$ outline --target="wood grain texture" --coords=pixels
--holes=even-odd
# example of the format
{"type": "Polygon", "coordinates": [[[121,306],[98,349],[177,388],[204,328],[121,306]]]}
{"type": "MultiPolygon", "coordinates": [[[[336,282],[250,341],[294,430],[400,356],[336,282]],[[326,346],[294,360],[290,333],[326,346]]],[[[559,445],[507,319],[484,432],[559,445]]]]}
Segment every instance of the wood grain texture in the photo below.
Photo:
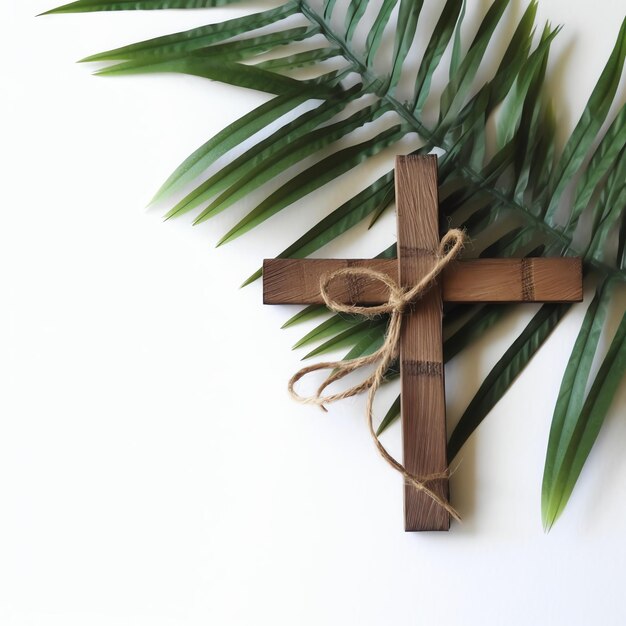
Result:
{"type": "MultiPolygon", "coordinates": [[[[401,399],[404,465],[408,472],[420,476],[444,472],[447,467],[446,409],[445,405],[442,324],[442,298],[440,284],[435,284],[412,310],[404,315],[400,343],[401,399]]],[[[436,156],[411,156],[397,156],[395,174],[398,231],[398,259],[400,284],[404,287],[412,287],[432,268],[439,245],[437,162],[436,156]]],[[[430,497],[405,483],[405,531],[448,530],[450,523],[449,513],[436,504],[430,497]]],[[[429,483],[429,487],[447,501],[449,495],[448,479],[439,479],[429,483]]]]}
{"type": "MultiPolygon", "coordinates": [[[[481,259],[455,262],[445,269],[439,281],[403,318],[400,352],[401,384],[401,408],[403,433],[404,465],[409,472],[421,476],[444,472],[447,466],[444,373],[442,346],[442,301],[459,302],[574,302],[582,300],[582,261],[577,258],[531,258],[527,259],[481,259]]],[[[396,159],[396,198],[398,218],[398,259],[359,260],[307,259],[267,259],[263,266],[263,295],[265,304],[321,304],[320,281],[323,275],[346,267],[367,267],[388,275],[405,288],[411,288],[432,267],[439,245],[437,167],[436,156],[407,156],[396,159]]],[[[448,530],[450,521],[448,513],[415,488],[405,485],[405,530],[448,530]]],[[[384,286],[368,278],[347,276],[334,281],[329,291],[332,299],[351,304],[380,304],[386,302],[388,295],[384,286]]],[[[448,479],[430,482],[429,487],[448,500],[448,479]]]]}
{"type": "MultiPolygon", "coordinates": [[[[582,263],[580,258],[533,258],[529,259],[481,259],[456,262],[444,271],[442,279],[442,295],[445,302],[582,302],[582,263]]],[[[320,280],[323,275],[345,267],[367,267],[386,274],[398,282],[398,263],[397,259],[349,260],[319,259],[266,259],[263,265],[263,296],[265,304],[319,304],[323,303],[319,290],[320,280]]],[[[387,298],[387,292],[379,282],[360,278],[351,280],[337,279],[330,288],[330,295],[338,301],[366,305],[383,303],[387,298]]]]}

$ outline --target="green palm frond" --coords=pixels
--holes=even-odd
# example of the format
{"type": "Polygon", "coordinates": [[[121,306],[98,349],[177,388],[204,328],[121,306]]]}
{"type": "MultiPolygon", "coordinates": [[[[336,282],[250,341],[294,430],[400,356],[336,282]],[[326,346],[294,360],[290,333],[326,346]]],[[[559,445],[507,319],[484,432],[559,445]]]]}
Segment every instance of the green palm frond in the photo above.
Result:
{"type": "MultiPolygon", "coordinates": [[[[463,227],[479,241],[472,254],[488,256],[580,255],[584,260],[585,277],[596,287],[565,372],[552,421],[543,482],[542,506],[544,526],[549,529],[565,506],[626,369],[626,316],[619,326],[596,376],[591,373],[614,294],[626,283],[626,105],[610,119],[626,56],[626,21],[580,119],[560,152],[556,150],[556,117],[543,89],[550,47],[560,28],[536,28],[537,1],[531,1],[516,25],[491,79],[481,83],[486,55],[507,12],[509,0],[493,0],[466,49],[462,44],[465,8],[463,1],[383,0],[373,4],[360,0],[289,0],[279,7],[94,54],[82,61],[110,63],[96,73],[110,75],[164,72],[186,73],[270,93],[274,97],[208,140],[179,166],[157,192],[155,200],[172,202],[167,218],[193,211],[199,224],[274,181],[274,188],[219,240],[222,244],[241,236],[395,143],[412,140],[415,152],[439,151],[442,224],[463,227]],[[417,32],[425,12],[438,12],[420,59],[413,59],[417,32]],[[246,142],[246,149],[214,172],[210,166],[246,142]],[[435,86],[442,69],[448,77],[447,84],[435,86]],[[298,172],[287,180],[283,173],[297,164],[298,172]],[[448,51],[449,67],[439,68],[448,51]],[[273,132],[258,137],[269,125],[273,132]],[[492,141],[488,128],[496,128],[492,141]]],[[[570,308],[568,304],[542,306],[487,376],[450,437],[449,452],[451,459],[506,391],[570,308]]],[[[390,170],[332,211],[277,256],[306,257],[367,219],[372,225],[394,201],[394,181],[390,170]]],[[[320,323],[295,345],[309,347],[308,357],[347,346],[346,359],[373,352],[381,343],[386,321],[334,315],[320,323]]],[[[510,307],[449,305],[444,316],[445,360],[451,359],[509,312],[510,307]]],[[[47,13],[145,9],[190,9],[228,5],[230,0],[78,0],[47,13]]],[[[325,314],[325,308],[311,305],[286,322],[286,327],[325,314]]],[[[380,425],[380,433],[399,416],[399,400],[395,401],[380,425]]],[[[395,256],[394,245],[379,256],[395,256]]],[[[259,269],[244,284],[261,277],[259,269]]]]}

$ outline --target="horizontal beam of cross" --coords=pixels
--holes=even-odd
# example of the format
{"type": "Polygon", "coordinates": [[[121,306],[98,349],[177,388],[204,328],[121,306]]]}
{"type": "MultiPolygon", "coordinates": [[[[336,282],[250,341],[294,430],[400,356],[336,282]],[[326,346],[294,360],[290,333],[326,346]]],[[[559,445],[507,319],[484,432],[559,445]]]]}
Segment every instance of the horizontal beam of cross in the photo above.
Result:
{"type": "MultiPolygon", "coordinates": [[[[442,280],[443,301],[454,302],[572,302],[581,301],[583,297],[581,275],[582,271],[581,258],[484,259],[459,261],[444,270],[442,280]]],[[[263,265],[263,295],[265,304],[321,304],[320,280],[323,275],[345,267],[365,267],[384,273],[398,282],[398,259],[343,260],[327,259],[266,259],[263,265]]],[[[384,303],[388,297],[387,288],[378,281],[347,276],[337,278],[329,288],[329,296],[338,301],[366,305],[384,303]]]]}

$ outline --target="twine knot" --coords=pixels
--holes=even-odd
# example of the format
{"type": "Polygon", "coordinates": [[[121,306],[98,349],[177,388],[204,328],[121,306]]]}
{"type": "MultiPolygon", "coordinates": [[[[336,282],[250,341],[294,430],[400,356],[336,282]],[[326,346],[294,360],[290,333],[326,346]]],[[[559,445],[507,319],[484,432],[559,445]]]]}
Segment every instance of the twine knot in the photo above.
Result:
{"type": "Polygon", "coordinates": [[[406,482],[427,495],[456,519],[461,519],[452,506],[427,485],[436,480],[448,477],[448,469],[438,473],[422,476],[412,474],[388,452],[379,440],[373,425],[373,400],[389,366],[398,357],[402,317],[405,311],[428,291],[445,267],[457,257],[463,247],[465,237],[462,231],[451,228],[441,240],[435,263],[429,272],[410,288],[402,288],[394,279],[378,271],[363,267],[353,267],[343,268],[322,276],[320,283],[320,292],[327,307],[338,313],[358,314],[371,318],[386,314],[391,315],[383,345],[372,354],[349,360],[323,362],[307,366],[299,370],[289,381],[288,390],[293,398],[302,403],[318,405],[326,412],[325,405],[367,391],[366,416],[370,433],[379,452],[389,465],[402,474],[406,482]],[[356,278],[361,277],[383,283],[388,289],[388,300],[381,305],[363,306],[336,301],[329,294],[330,286],[336,279],[347,276],[356,278]],[[347,389],[337,393],[324,395],[325,388],[356,370],[368,365],[376,365],[373,373],[362,381],[347,389]],[[312,396],[301,396],[295,389],[295,384],[302,378],[313,371],[330,369],[331,373],[312,396]]]}

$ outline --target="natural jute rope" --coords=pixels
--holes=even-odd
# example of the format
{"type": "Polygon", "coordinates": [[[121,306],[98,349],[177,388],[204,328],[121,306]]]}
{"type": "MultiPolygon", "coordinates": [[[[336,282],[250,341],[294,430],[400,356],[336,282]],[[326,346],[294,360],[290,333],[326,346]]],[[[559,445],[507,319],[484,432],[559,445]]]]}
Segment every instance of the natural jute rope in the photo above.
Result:
{"type": "Polygon", "coordinates": [[[289,381],[288,388],[291,396],[299,402],[318,405],[325,410],[325,404],[353,396],[369,389],[366,406],[366,414],[369,431],[378,450],[387,463],[401,474],[407,483],[426,494],[459,521],[459,515],[452,506],[426,485],[431,482],[448,476],[448,470],[433,474],[419,476],[411,473],[387,451],[378,438],[373,425],[373,399],[384,378],[384,375],[392,361],[398,357],[402,315],[407,308],[426,293],[442,270],[458,255],[464,245],[464,233],[458,229],[450,229],[441,240],[436,263],[428,273],[414,286],[408,290],[401,287],[386,274],[367,268],[344,268],[322,276],[320,283],[320,292],[327,306],[333,311],[372,317],[383,314],[390,314],[390,320],[383,345],[375,353],[347,361],[326,361],[302,368],[289,381]],[[342,276],[363,277],[379,281],[387,286],[389,293],[387,303],[375,306],[360,306],[338,302],[329,296],[328,291],[331,283],[342,276]],[[373,373],[363,381],[339,393],[322,396],[324,390],[331,384],[341,379],[353,371],[371,364],[377,364],[373,373]],[[303,397],[296,392],[294,386],[302,378],[309,373],[330,368],[332,372],[313,396],[303,397]]]}

